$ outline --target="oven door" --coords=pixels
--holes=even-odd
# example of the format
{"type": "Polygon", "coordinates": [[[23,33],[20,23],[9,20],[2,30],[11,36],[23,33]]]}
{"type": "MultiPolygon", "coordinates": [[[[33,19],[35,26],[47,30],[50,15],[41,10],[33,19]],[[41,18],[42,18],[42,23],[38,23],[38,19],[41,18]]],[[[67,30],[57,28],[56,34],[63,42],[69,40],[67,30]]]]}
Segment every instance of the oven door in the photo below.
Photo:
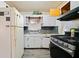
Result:
{"type": "Polygon", "coordinates": [[[62,49],[55,45],[51,42],[50,43],[49,48],[50,52],[50,56],[53,58],[71,58],[72,56],[68,53],[62,49]]]}

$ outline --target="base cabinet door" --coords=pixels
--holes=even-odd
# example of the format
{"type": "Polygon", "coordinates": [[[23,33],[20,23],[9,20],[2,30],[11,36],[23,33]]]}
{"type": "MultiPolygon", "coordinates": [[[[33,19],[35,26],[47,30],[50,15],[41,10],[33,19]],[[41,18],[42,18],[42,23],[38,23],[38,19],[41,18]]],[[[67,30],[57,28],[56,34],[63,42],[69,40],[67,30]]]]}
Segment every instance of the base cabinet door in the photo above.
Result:
{"type": "Polygon", "coordinates": [[[34,39],[33,44],[34,46],[32,47],[37,48],[41,48],[41,38],[39,37],[34,37],[33,41],[34,39]]]}
{"type": "Polygon", "coordinates": [[[24,39],[24,48],[29,48],[29,37],[25,36],[24,39]]]}
{"type": "Polygon", "coordinates": [[[31,48],[35,48],[34,45],[34,41],[35,41],[33,37],[29,37],[28,43],[28,47],[31,48]]]}
{"type": "Polygon", "coordinates": [[[25,48],[41,48],[41,39],[38,37],[25,37],[25,48]]]}
{"type": "Polygon", "coordinates": [[[42,41],[42,48],[49,48],[50,38],[43,38],[42,41]]]}

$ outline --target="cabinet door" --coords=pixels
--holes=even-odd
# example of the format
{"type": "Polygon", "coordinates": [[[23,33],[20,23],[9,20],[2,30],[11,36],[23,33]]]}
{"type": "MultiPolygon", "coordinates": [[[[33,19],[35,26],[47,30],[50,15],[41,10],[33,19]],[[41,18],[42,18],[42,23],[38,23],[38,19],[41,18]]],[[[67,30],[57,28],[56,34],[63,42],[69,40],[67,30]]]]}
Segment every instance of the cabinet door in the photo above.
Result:
{"type": "Polygon", "coordinates": [[[50,38],[43,38],[42,41],[42,47],[45,48],[49,48],[50,38]]]}
{"type": "Polygon", "coordinates": [[[24,26],[28,26],[28,19],[25,17],[23,17],[24,21],[24,26]]]}
{"type": "Polygon", "coordinates": [[[25,37],[25,48],[41,48],[41,38],[39,37],[25,37]]]}
{"type": "Polygon", "coordinates": [[[29,41],[29,37],[25,36],[24,39],[24,48],[30,48],[29,45],[30,44],[29,41]]]}
{"type": "Polygon", "coordinates": [[[37,48],[41,48],[41,38],[40,37],[36,37],[35,39],[34,37],[34,47],[37,48]]]}
{"type": "Polygon", "coordinates": [[[34,41],[33,37],[29,37],[28,42],[28,48],[34,48],[34,41]]]}
{"type": "Polygon", "coordinates": [[[43,26],[56,26],[56,21],[57,17],[52,17],[48,15],[44,15],[43,18],[43,26]]]}
{"type": "Polygon", "coordinates": [[[41,39],[38,37],[30,37],[29,42],[29,47],[32,48],[41,48],[41,39]]]}

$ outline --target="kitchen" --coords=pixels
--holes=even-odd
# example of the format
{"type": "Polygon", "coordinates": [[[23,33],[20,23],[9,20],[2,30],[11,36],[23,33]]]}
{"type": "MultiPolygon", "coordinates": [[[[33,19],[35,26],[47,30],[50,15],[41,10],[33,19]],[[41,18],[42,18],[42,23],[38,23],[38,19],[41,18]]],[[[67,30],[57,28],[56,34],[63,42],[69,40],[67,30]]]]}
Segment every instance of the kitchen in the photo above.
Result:
{"type": "MultiPolygon", "coordinates": [[[[79,34],[78,35],[79,24],[78,19],[79,16],[77,16],[79,12],[79,1],[1,1],[0,4],[0,19],[2,19],[1,23],[0,21],[0,27],[3,29],[0,29],[1,36],[0,37],[0,48],[1,46],[0,54],[0,58],[22,58],[20,57],[27,58],[58,58],[67,58],[78,57],[79,53],[77,53],[74,48],[73,48],[75,43],[71,44],[69,44],[71,43],[67,44],[67,41],[63,41],[64,38],[62,37],[68,37],[70,38],[65,38],[70,40],[72,37],[72,40],[68,42],[75,41],[73,40],[76,35],[77,39],[79,34]],[[65,49],[69,47],[62,48],[65,45],[61,46],[62,43],[68,46],[69,45],[70,49],[74,49],[73,51],[67,49],[65,49]],[[78,56],[74,56],[77,55],[78,55],[78,56]],[[75,17],[76,15],[77,17],[75,17]],[[5,20],[6,18],[6,22],[5,20]],[[3,35],[2,33],[3,31],[3,35]],[[74,54],[73,52],[74,50],[74,54]],[[59,55],[58,53],[59,51],[59,55]],[[63,53],[63,57],[62,55],[63,53]],[[71,15],[72,14],[74,15],[71,15]],[[56,51],[58,52],[55,52],[56,51]]],[[[79,43],[78,40],[77,42],[79,43]]]]}

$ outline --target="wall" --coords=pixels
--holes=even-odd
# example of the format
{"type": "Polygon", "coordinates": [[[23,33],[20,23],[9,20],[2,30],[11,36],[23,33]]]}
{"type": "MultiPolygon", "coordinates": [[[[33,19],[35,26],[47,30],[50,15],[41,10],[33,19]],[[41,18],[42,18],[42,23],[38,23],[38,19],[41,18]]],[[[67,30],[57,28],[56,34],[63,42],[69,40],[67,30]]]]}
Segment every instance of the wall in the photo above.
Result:
{"type": "MultiPolygon", "coordinates": [[[[71,1],[71,8],[70,6],[71,10],[77,7],[79,7],[79,1],[71,1]]],[[[79,19],[75,20],[73,20],[72,23],[73,23],[73,27],[77,27],[75,28],[79,27],[79,19]]]]}
{"type": "Polygon", "coordinates": [[[59,34],[62,34],[60,35],[64,34],[63,27],[62,25],[64,25],[60,22],[62,21],[56,20],[56,25],[58,25],[58,30],[59,34]]]}
{"type": "Polygon", "coordinates": [[[70,8],[71,10],[74,9],[74,8],[79,6],[79,1],[71,1],[70,6],[71,4],[70,8]]]}
{"type": "Polygon", "coordinates": [[[75,27],[73,25],[75,24],[71,21],[63,21],[61,22],[62,26],[61,24],[62,28],[62,30],[65,31],[70,31],[70,27],[71,28],[75,27]]]}
{"type": "MultiPolygon", "coordinates": [[[[32,15],[33,12],[21,12],[21,14],[26,15],[32,15]]],[[[50,13],[46,12],[42,12],[43,15],[48,15],[50,13]]]]}
{"type": "MultiPolygon", "coordinates": [[[[77,7],[79,7],[79,1],[71,1],[70,6],[70,8],[71,10],[77,7]]],[[[79,19],[76,19],[72,21],[72,27],[76,27],[75,28],[79,27],[79,19]]]]}
{"type": "MultiPolygon", "coordinates": [[[[72,21],[62,21],[61,23],[62,25],[61,26],[63,31],[70,31],[70,28],[79,28],[79,19],[75,19],[72,21]]],[[[79,1],[71,1],[70,4],[70,8],[71,10],[74,9],[74,8],[79,6],[79,1]]]]}
{"type": "Polygon", "coordinates": [[[0,1],[0,8],[3,7],[5,7],[6,3],[4,1],[0,1]]]}
{"type": "Polygon", "coordinates": [[[5,8],[6,6],[10,6],[3,1],[0,1],[0,8],[4,8],[3,7],[5,8]]]}

